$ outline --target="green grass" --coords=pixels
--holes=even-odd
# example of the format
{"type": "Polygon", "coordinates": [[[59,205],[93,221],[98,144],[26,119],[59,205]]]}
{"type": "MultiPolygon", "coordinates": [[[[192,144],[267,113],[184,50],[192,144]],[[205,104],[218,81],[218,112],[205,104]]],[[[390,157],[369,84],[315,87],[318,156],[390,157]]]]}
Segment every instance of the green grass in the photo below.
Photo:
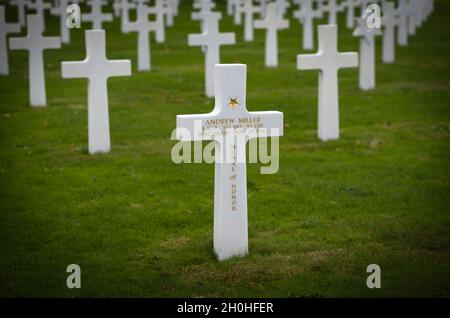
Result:
{"type": "MultiPolygon", "coordinates": [[[[120,34],[118,20],[107,25],[107,54],[110,59],[131,58],[133,66],[132,77],[109,79],[109,101],[112,149],[110,154],[90,156],[87,152],[87,81],[61,79],[60,62],[83,59],[85,55],[83,30],[72,30],[72,42],[61,50],[45,51],[48,108],[33,109],[28,106],[28,57],[26,51],[9,51],[11,75],[0,79],[0,296],[101,296],[187,296],[362,297],[409,297],[450,296],[450,213],[449,205],[450,138],[450,38],[449,1],[436,2],[436,10],[406,48],[397,47],[397,62],[392,65],[381,64],[380,38],[377,43],[377,89],[368,93],[358,90],[358,69],[347,69],[340,72],[340,100],[341,140],[324,143],[317,140],[317,71],[296,71],[296,54],[301,53],[300,25],[292,19],[291,28],[279,34],[280,66],[271,70],[264,67],[264,33],[257,29],[253,43],[243,43],[242,29],[233,25],[229,16],[221,24],[221,31],[236,31],[238,45],[222,47],[222,63],[244,63],[248,65],[247,105],[250,111],[277,110],[284,112],[286,134],[280,140],[280,171],[274,175],[260,175],[259,164],[248,164],[249,257],[218,263],[213,253],[213,164],[173,164],[169,154],[175,142],[170,139],[177,114],[210,112],[214,103],[203,96],[203,55],[199,47],[187,47],[187,34],[199,32],[199,24],[189,21],[190,3],[183,3],[174,27],[167,29],[167,41],[163,44],[152,43],[153,71],[136,72],[136,34],[120,34]],[[82,272],[82,289],[73,290],[66,288],[66,266],[72,263],[80,264],[82,272]],[[382,289],[370,290],[366,287],[366,266],[372,263],[380,264],[382,272],[382,289]]],[[[341,27],[339,31],[339,49],[357,51],[359,41],[351,36],[351,31],[341,27]]],[[[52,17],[46,35],[58,34],[58,21],[52,17]]],[[[16,12],[9,10],[8,17],[12,22],[16,12]]]]}

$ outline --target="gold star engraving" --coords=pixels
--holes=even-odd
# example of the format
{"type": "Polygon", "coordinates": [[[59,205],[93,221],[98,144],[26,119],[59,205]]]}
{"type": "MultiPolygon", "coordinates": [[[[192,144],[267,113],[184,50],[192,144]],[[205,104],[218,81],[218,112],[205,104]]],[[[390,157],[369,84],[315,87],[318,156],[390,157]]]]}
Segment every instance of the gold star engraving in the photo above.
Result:
{"type": "Polygon", "coordinates": [[[240,104],[237,101],[237,97],[235,98],[230,98],[230,100],[229,105],[234,109],[240,104]]]}

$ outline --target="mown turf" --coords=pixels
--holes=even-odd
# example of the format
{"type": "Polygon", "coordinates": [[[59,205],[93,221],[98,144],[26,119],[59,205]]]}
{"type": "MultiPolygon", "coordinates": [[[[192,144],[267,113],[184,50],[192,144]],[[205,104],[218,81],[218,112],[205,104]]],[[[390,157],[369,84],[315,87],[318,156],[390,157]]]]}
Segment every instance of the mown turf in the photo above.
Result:
{"type": "MultiPolygon", "coordinates": [[[[190,1],[183,1],[174,27],[167,29],[167,41],[163,44],[152,43],[153,71],[136,72],[136,34],[120,34],[118,20],[106,25],[108,58],[131,58],[133,65],[133,76],[109,79],[109,101],[112,149],[110,154],[90,156],[87,152],[87,81],[61,79],[60,62],[83,59],[85,55],[83,30],[72,30],[72,42],[61,50],[45,51],[48,108],[33,109],[28,106],[28,59],[26,51],[10,51],[11,76],[0,78],[0,243],[0,296],[195,296],[274,296],[278,297],[323,296],[401,296],[450,296],[450,223],[449,206],[450,68],[449,1],[436,2],[436,10],[406,48],[397,48],[397,63],[385,66],[380,60],[380,44],[377,49],[377,89],[368,93],[358,90],[358,69],[340,70],[340,100],[341,140],[324,143],[317,140],[317,71],[301,72],[296,70],[296,54],[302,53],[299,22],[291,20],[291,28],[279,33],[280,66],[271,70],[264,67],[264,32],[257,30],[255,42],[243,43],[242,28],[233,25],[230,16],[221,22],[221,31],[236,31],[238,45],[222,47],[222,63],[244,63],[248,65],[247,105],[250,110],[279,110],[285,114],[285,135],[280,140],[280,171],[274,175],[260,175],[260,164],[248,164],[249,257],[218,263],[212,249],[213,225],[213,164],[173,164],[170,155],[176,114],[210,112],[214,103],[203,96],[203,55],[199,47],[187,47],[187,34],[199,32],[199,24],[189,21],[190,1]],[[366,266],[372,263],[380,264],[382,272],[382,289],[370,290],[366,287],[366,266]],[[82,272],[82,288],[73,290],[66,288],[66,266],[72,263],[80,264],[82,272]]],[[[358,50],[358,41],[342,26],[339,31],[339,47],[341,51],[358,50]]],[[[58,21],[51,17],[46,35],[58,34],[58,21]]],[[[15,11],[10,9],[7,18],[14,21],[15,11]]]]}

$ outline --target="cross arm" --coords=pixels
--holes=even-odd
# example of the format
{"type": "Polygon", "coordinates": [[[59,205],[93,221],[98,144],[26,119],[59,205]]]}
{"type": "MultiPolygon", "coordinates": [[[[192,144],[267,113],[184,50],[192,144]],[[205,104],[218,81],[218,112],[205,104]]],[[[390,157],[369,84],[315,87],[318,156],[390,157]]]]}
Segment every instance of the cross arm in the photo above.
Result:
{"type": "Polygon", "coordinates": [[[131,61],[129,60],[108,60],[108,72],[107,76],[109,77],[116,76],[130,76],[131,74],[131,61]]]}
{"type": "Polygon", "coordinates": [[[45,45],[44,49],[54,49],[61,48],[61,41],[60,37],[45,37],[43,43],[44,41],[45,45]]]}
{"type": "Polygon", "coordinates": [[[338,64],[338,68],[350,68],[357,67],[358,65],[358,53],[354,52],[345,52],[343,53],[339,53],[338,64]]]}
{"type": "Polygon", "coordinates": [[[257,112],[248,112],[253,117],[259,118],[258,123],[262,126],[259,128],[265,129],[264,136],[258,136],[261,137],[272,137],[283,136],[284,131],[283,130],[283,113],[278,111],[261,111],[257,112]]]}
{"type": "Polygon", "coordinates": [[[231,33],[232,32],[228,33],[223,33],[221,34],[221,38],[220,45],[235,44],[236,42],[235,37],[235,33],[231,33]]]}
{"type": "Polygon", "coordinates": [[[202,45],[202,46],[206,44],[205,42],[206,36],[205,34],[189,34],[188,37],[188,45],[191,46],[197,46],[202,45]]]}
{"type": "Polygon", "coordinates": [[[281,19],[283,20],[280,20],[278,25],[277,26],[278,29],[285,29],[289,28],[289,20],[281,19]]]}
{"type": "Polygon", "coordinates": [[[7,24],[5,29],[6,29],[7,34],[8,33],[17,33],[21,31],[21,27],[19,23],[10,23],[12,24],[7,24]]]}
{"type": "Polygon", "coordinates": [[[316,54],[305,54],[297,55],[297,69],[302,70],[309,70],[322,69],[322,61],[323,59],[322,54],[318,53],[316,54]]]}
{"type": "Polygon", "coordinates": [[[208,138],[202,134],[202,130],[206,128],[209,120],[217,119],[217,116],[212,113],[207,113],[209,114],[179,115],[176,116],[176,127],[177,131],[176,135],[176,139],[182,141],[191,141],[212,140],[212,138],[208,138]]]}
{"type": "Polygon", "coordinates": [[[254,23],[254,28],[259,29],[264,29],[268,27],[268,25],[267,21],[263,20],[255,20],[254,23]]]}
{"type": "Polygon", "coordinates": [[[28,43],[29,45],[29,41],[27,41],[27,38],[10,38],[9,41],[9,45],[10,49],[15,50],[22,50],[27,49],[29,48],[28,43]]]}
{"type": "Polygon", "coordinates": [[[66,62],[62,62],[61,65],[61,69],[62,77],[65,78],[87,78],[89,77],[89,73],[91,66],[87,63],[87,59],[83,61],[79,62],[72,61],[66,62]]]}

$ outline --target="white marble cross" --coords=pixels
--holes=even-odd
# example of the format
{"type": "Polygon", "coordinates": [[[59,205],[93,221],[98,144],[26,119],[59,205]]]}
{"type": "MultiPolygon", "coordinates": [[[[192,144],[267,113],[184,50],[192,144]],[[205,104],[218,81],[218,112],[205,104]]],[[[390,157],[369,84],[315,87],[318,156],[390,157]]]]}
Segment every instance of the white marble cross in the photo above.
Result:
{"type": "Polygon", "coordinates": [[[395,11],[394,2],[386,2],[383,7],[384,14],[382,18],[382,25],[384,26],[383,35],[383,46],[382,59],[383,63],[391,63],[395,62],[395,28],[399,22],[399,18],[396,16],[395,11]]]}
{"type": "Polygon", "coordinates": [[[356,19],[357,23],[357,26],[352,35],[360,38],[359,65],[359,86],[361,90],[370,90],[375,88],[375,36],[382,35],[381,29],[375,28],[368,28],[366,22],[367,22],[366,13],[360,18],[356,19]]]}
{"type": "Polygon", "coordinates": [[[21,31],[21,27],[19,23],[7,23],[5,15],[5,7],[0,5],[0,75],[9,75],[9,69],[8,50],[7,35],[11,33],[17,33],[21,31]]]}
{"type": "Polygon", "coordinates": [[[156,22],[161,23],[162,27],[158,27],[156,31],[156,42],[161,43],[165,41],[165,25],[168,24],[166,21],[165,17],[169,17],[171,11],[169,7],[161,0],[156,0],[154,6],[149,8],[149,13],[155,15],[156,17],[156,22]]]}
{"type": "Polygon", "coordinates": [[[227,4],[226,7],[226,11],[227,15],[231,16],[232,15],[234,14],[235,4],[236,1],[234,0],[226,0],[227,4]]]}
{"type": "Polygon", "coordinates": [[[188,38],[188,46],[200,46],[205,47],[205,93],[207,97],[214,97],[214,65],[220,63],[220,45],[226,45],[235,44],[235,33],[219,33],[218,19],[217,15],[206,13],[203,22],[203,32],[200,34],[190,34],[188,38]]]}
{"type": "Polygon", "coordinates": [[[416,5],[416,11],[415,9],[416,17],[416,26],[420,28],[421,27],[423,22],[424,8],[426,4],[426,1],[418,0],[416,0],[415,7],[416,5]]]}
{"type": "Polygon", "coordinates": [[[155,6],[159,6],[163,9],[160,10],[163,11],[165,15],[166,19],[165,21],[168,28],[169,27],[173,26],[174,21],[173,18],[174,14],[173,13],[172,8],[169,4],[169,1],[167,0],[155,0],[155,6]]]}
{"type": "Polygon", "coordinates": [[[191,15],[191,19],[200,21],[201,29],[202,33],[203,32],[205,31],[204,27],[205,28],[204,20],[207,19],[208,16],[212,16],[212,18],[217,19],[219,22],[222,18],[222,14],[221,12],[209,11],[201,11],[197,12],[192,12],[191,15]]]}
{"type": "Polygon", "coordinates": [[[207,2],[202,2],[197,5],[199,9],[199,11],[192,12],[191,15],[191,19],[194,20],[200,21],[201,29],[203,33],[204,29],[204,24],[205,14],[211,14],[216,15],[216,16],[219,22],[222,17],[221,12],[214,12],[210,10],[213,8],[213,5],[206,5],[209,4],[213,4],[213,3],[206,1],[207,2]]]}
{"type": "Polygon", "coordinates": [[[137,17],[136,21],[126,23],[125,27],[127,31],[138,32],[138,65],[137,67],[138,71],[145,71],[151,69],[151,51],[149,37],[149,32],[155,31],[159,28],[163,28],[161,20],[153,21],[148,21],[148,7],[144,4],[139,4],[136,9],[137,13],[137,17]]]}
{"type": "Polygon", "coordinates": [[[86,58],[82,61],[61,62],[62,78],[88,78],[88,148],[90,154],[101,152],[109,152],[111,147],[110,142],[107,81],[109,77],[118,76],[131,76],[131,62],[128,60],[108,60],[106,57],[105,30],[85,30],[86,44],[86,58]]]}
{"type": "Polygon", "coordinates": [[[338,79],[338,70],[341,68],[353,68],[358,66],[358,53],[352,52],[341,53],[337,51],[337,25],[322,25],[318,27],[319,48],[317,54],[305,54],[297,56],[297,68],[301,70],[320,70],[319,77],[318,117],[318,137],[323,141],[331,140],[339,138],[339,114],[338,79]]]}
{"type": "Polygon", "coordinates": [[[414,0],[409,0],[407,4],[408,18],[408,34],[411,35],[415,35],[416,33],[417,22],[416,20],[417,12],[416,14],[417,8],[417,2],[414,0]]]}
{"type": "Polygon", "coordinates": [[[193,8],[197,9],[200,11],[212,11],[216,6],[214,2],[210,0],[198,0],[193,3],[193,8]]]}
{"type": "Polygon", "coordinates": [[[243,24],[242,23],[242,16],[244,4],[244,0],[234,0],[234,24],[239,25],[243,24]]]}
{"type": "Polygon", "coordinates": [[[67,6],[73,1],[69,0],[59,0],[58,5],[54,7],[51,9],[51,13],[59,16],[60,20],[60,32],[61,42],[64,43],[69,43],[70,41],[70,31],[66,24],[67,16],[67,10],[66,12],[67,6]]]}
{"type": "Polygon", "coordinates": [[[283,113],[275,111],[249,112],[246,105],[246,65],[240,64],[220,64],[215,66],[215,103],[214,110],[208,114],[186,115],[177,115],[177,139],[184,141],[214,140],[215,144],[214,232],[214,251],[219,261],[234,257],[241,257],[248,254],[248,225],[247,202],[246,161],[246,143],[248,139],[259,137],[277,137],[283,135],[283,113]]]}
{"type": "Polygon", "coordinates": [[[260,28],[266,29],[265,50],[265,65],[268,67],[274,67],[278,66],[278,30],[285,29],[289,27],[289,20],[284,19],[278,14],[277,7],[275,3],[270,3],[267,7],[266,16],[264,20],[259,20],[255,21],[255,28],[259,29],[260,28]]]}
{"type": "Polygon", "coordinates": [[[298,19],[303,25],[303,35],[302,39],[303,43],[303,49],[308,50],[312,50],[314,47],[314,27],[313,18],[320,18],[320,13],[313,9],[313,5],[312,0],[302,0],[301,10],[294,12],[294,17],[298,19]]]}
{"type": "Polygon", "coordinates": [[[179,8],[180,0],[167,0],[167,3],[171,10],[173,16],[178,16],[179,12],[179,8]]]}
{"type": "Polygon", "coordinates": [[[407,46],[408,44],[408,11],[407,4],[406,0],[399,0],[398,3],[397,14],[399,18],[398,31],[397,43],[401,46],[407,46]]]}
{"type": "Polygon", "coordinates": [[[18,16],[18,22],[21,27],[25,26],[25,21],[26,5],[28,1],[26,0],[10,0],[10,4],[16,6],[17,6],[18,16]]]}
{"type": "Polygon", "coordinates": [[[121,10],[121,0],[113,0],[113,6],[112,4],[113,9],[113,13],[114,17],[119,17],[121,13],[120,14],[121,10]]]}
{"type": "Polygon", "coordinates": [[[266,10],[267,6],[271,1],[272,0],[255,0],[258,4],[259,2],[259,9],[260,17],[263,18],[265,17],[266,10]]]}
{"type": "Polygon", "coordinates": [[[43,30],[43,23],[40,15],[27,15],[27,28],[28,32],[26,37],[16,38],[9,38],[10,50],[29,50],[29,83],[30,105],[33,106],[46,106],[46,97],[45,80],[43,50],[48,49],[56,49],[61,47],[60,37],[46,37],[42,36],[43,30]]]}
{"type": "Polygon", "coordinates": [[[325,8],[324,0],[315,0],[316,4],[316,10],[319,14],[319,18],[322,18],[324,14],[325,8]]]}
{"type": "Polygon", "coordinates": [[[358,5],[359,0],[345,0],[341,5],[342,8],[346,7],[346,27],[350,29],[352,29],[354,28],[354,24],[355,14],[354,16],[355,9],[358,5]]]}
{"type": "Polygon", "coordinates": [[[279,17],[284,17],[287,11],[291,4],[286,0],[275,0],[277,11],[279,17]]]}
{"type": "Polygon", "coordinates": [[[122,33],[126,33],[130,32],[126,29],[125,25],[130,22],[129,13],[130,15],[130,9],[132,9],[136,8],[136,6],[134,2],[130,2],[129,0],[118,0],[118,1],[114,3],[114,8],[120,13],[121,31],[122,33]]]}
{"type": "Polygon", "coordinates": [[[328,24],[337,24],[337,16],[340,11],[342,11],[341,7],[337,2],[336,0],[328,0],[328,1],[327,5],[323,6],[323,10],[328,12],[328,24]]]}
{"type": "MultiPolygon", "coordinates": [[[[152,7],[150,7],[148,12],[152,14],[155,14],[157,20],[161,20],[164,26],[172,27],[173,23],[173,14],[172,9],[169,5],[169,3],[165,0],[155,0],[155,5],[152,7]]],[[[135,1],[139,1],[141,0],[137,0],[135,1]]]]}
{"type": "Polygon", "coordinates": [[[103,22],[109,22],[113,21],[113,15],[110,13],[104,13],[102,12],[102,8],[106,3],[106,1],[102,0],[91,0],[87,2],[89,4],[91,8],[91,12],[89,13],[83,13],[82,16],[82,21],[84,22],[89,21],[87,22],[92,22],[92,29],[102,29],[103,22]]]}
{"type": "Polygon", "coordinates": [[[259,8],[253,5],[253,0],[243,0],[244,2],[243,8],[244,18],[244,41],[253,41],[254,37],[254,32],[253,28],[254,16],[255,13],[259,12],[259,8]]]}
{"type": "Polygon", "coordinates": [[[50,10],[52,6],[51,5],[51,4],[46,2],[43,0],[33,0],[33,2],[27,2],[27,6],[29,9],[33,9],[37,15],[39,15],[42,22],[42,30],[44,33],[45,29],[45,10],[50,10]]]}

